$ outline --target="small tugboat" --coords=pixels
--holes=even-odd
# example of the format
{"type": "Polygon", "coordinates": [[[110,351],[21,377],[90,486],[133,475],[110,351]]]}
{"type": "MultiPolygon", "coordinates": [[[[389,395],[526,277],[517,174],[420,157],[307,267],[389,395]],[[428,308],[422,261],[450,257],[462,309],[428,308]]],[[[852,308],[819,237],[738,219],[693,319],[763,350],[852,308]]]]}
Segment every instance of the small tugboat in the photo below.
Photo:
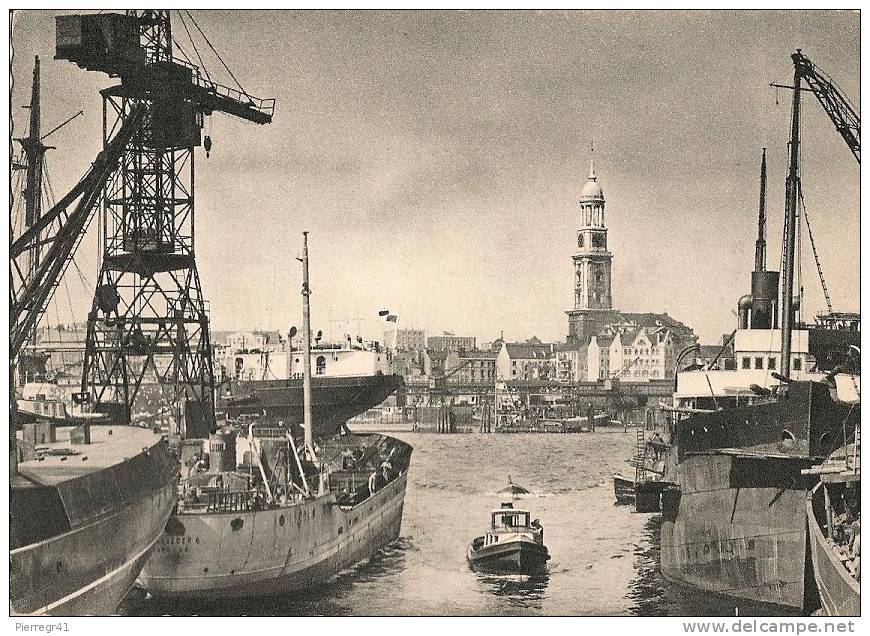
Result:
{"type": "Polygon", "coordinates": [[[467,558],[471,567],[482,570],[510,573],[531,574],[542,570],[550,556],[546,547],[543,543],[543,528],[537,519],[530,523],[530,511],[513,508],[513,502],[504,502],[500,508],[492,511],[490,528],[485,535],[475,538],[468,547],[467,558]]]}
{"type": "Polygon", "coordinates": [[[514,484],[512,481],[511,476],[508,476],[508,482],[507,486],[499,490],[497,494],[500,495],[508,495],[512,497],[519,495],[524,495],[529,494],[529,491],[521,485],[514,484]]]}

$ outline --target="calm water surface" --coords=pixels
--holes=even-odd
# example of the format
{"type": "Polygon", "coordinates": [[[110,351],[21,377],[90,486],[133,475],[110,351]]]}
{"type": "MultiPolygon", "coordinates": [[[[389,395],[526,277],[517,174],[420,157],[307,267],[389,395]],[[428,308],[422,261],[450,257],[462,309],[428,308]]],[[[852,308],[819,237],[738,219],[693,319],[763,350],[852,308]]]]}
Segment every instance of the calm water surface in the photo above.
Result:
{"type": "Polygon", "coordinates": [[[514,435],[390,433],[414,445],[400,538],[368,561],[343,573],[327,585],[286,596],[216,604],[160,602],[150,598],[129,600],[120,610],[129,615],[716,615],[781,614],[784,610],[698,592],[665,582],[658,571],[659,516],[632,512],[632,507],[614,505],[611,474],[626,470],[625,460],[633,453],[634,431],[569,435],[521,434],[514,435]],[[487,529],[490,509],[500,504],[495,492],[506,484],[508,476],[534,493],[520,500],[544,526],[546,543],[552,556],[546,573],[530,577],[478,574],[468,568],[465,557],[467,543],[487,529]]]}

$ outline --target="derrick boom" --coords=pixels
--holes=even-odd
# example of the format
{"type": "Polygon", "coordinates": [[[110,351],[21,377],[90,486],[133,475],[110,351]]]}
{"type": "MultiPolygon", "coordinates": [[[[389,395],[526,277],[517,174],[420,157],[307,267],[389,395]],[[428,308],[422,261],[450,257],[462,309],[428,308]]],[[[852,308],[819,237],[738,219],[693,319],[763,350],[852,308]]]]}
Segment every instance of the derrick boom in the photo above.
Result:
{"type": "Polygon", "coordinates": [[[796,71],[814,94],[853,154],[860,164],[860,118],[855,109],[833,81],[819,69],[799,49],[792,57],[796,71]]]}

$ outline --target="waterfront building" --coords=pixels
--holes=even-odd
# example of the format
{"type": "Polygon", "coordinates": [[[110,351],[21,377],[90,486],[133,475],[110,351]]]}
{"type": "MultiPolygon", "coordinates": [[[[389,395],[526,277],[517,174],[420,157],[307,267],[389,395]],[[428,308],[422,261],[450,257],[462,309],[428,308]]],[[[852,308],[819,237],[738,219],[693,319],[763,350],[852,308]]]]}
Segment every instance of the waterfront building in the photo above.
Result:
{"type": "Polygon", "coordinates": [[[524,343],[503,343],[496,359],[496,379],[504,381],[517,380],[544,380],[555,379],[556,373],[556,345],[532,341],[524,343]]]}
{"type": "Polygon", "coordinates": [[[461,352],[450,352],[445,363],[445,373],[448,385],[465,385],[494,386],[496,379],[496,359],[498,354],[492,351],[480,350],[472,350],[461,352]]]}

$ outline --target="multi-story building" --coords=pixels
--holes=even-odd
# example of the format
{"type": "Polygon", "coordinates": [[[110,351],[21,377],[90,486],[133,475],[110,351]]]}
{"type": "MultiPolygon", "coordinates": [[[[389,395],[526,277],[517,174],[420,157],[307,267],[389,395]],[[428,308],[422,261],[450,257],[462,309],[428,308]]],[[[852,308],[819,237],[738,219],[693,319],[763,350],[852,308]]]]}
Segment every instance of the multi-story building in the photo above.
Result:
{"type": "Polygon", "coordinates": [[[427,340],[427,348],[433,351],[441,352],[454,351],[470,351],[476,349],[476,338],[467,336],[458,336],[449,332],[444,332],[440,335],[429,336],[427,340]]]}
{"type": "Polygon", "coordinates": [[[552,344],[528,342],[526,343],[503,343],[496,359],[496,379],[501,381],[524,380],[543,380],[556,379],[556,346],[552,344]]]}
{"type": "Polygon", "coordinates": [[[384,331],[384,345],[394,351],[406,352],[404,351],[423,351],[427,347],[425,330],[419,329],[396,329],[384,331]]]}
{"type": "Polygon", "coordinates": [[[448,385],[465,385],[494,386],[496,379],[496,362],[497,354],[491,351],[481,350],[472,350],[461,352],[450,352],[445,363],[445,373],[448,385]]]}

